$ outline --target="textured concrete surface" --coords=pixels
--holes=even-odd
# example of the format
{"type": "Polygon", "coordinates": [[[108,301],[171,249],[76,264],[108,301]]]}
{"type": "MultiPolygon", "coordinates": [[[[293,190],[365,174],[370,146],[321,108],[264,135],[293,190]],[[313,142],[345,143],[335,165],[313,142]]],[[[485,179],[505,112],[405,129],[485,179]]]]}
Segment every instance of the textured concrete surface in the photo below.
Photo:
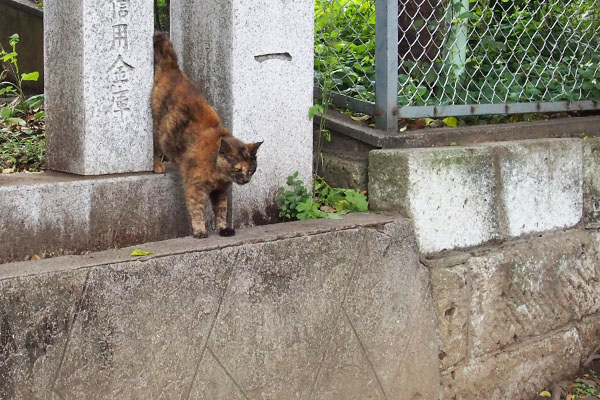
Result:
{"type": "Polygon", "coordinates": [[[529,400],[542,390],[547,389],[549,384],[559,381],[577,372],[579,367],[580,345],[577,330],[573,328],[563,330],[553,333],[547,337],[513,348],[509,348],[500,353],[495,353],[473,360],[467,364],[448,371],[441,376],[442,388],[441,400],[468,399],[504,400],[529,400]]]}
{"type": "Polygon", "coordinates": [[[105,0],[97,2],[74,0],[48,2],[45,6],[44,14],[45,76],[45,93],[47,149],[49,169],[85,175],[95,175],[152,170],[152,129],[150,107],[150,94],[153,82],[153,50],[152,46],[153,16],[152,2],[121,2],[105,0]]]}
{"type": "Polygon", "coordinates": [[[123,246],[154,240],[159,240],[188,235],[190,228],[181,185],[177,174],[172,171],[165,175],[157,175],[150,173],[119,175],[87,178],[61,173],[17,174],[3,176],[0,182],[0,237],[0,262],[19,260],[34,254],[54,253],[61,254],[123,246]]]}
{"type": "Polygon", "coordinates": [[[206,1],[172,0],[171,34],[185,71],[204,92],[236,136],[245,141],[265,141],[258,153],[258,169],[249,185],[233,187],[233,202],[234,224],[241,226],[273,222],[277,215],[272,199],[277,195],[279,188],[294,171],[299,171],[299,177],[306,182],[311,182],[312,164],[312,122],[308,118],[308,111],[313,101],[313,45],[314,3],[308,0],[275,3],[265,0],[212,0],[206,1]]]}
{"type": "Polygon", "coordinates": [[[574,226],[581,220],[583,201],[582,187],[583,177],[582,140],[577,139],[555,139],[551,140],[531,140],[492,144],[500,171],[500,194],[507,225],[507,235],[515,237],[524,234],[574,226]]]}
{"type": "Polygon", "coordinates": [[[370,153],[369,176],[370,208],[378,210],[400,209],[402,213],[413,218],[417,237],[421,250],[427,253],[456,248],[473,246],[501,237],[499,223],[495,212],[496,194],[492,156],[486,147],[464,148],[453,147],[437,149],[389,150],[374,151],[370,153]]]}
{"type": "Polygon", "coordinates": [[[424,253],[430,253],[479,245],[496,239],[517,237],[521,235],[573,227],[581,221],[583,205],[583,160],[581,139],[546,139],[484,144],[466,147],[447,147],[420,149],[373,150],[369,156],[369,191],[371,208],[381,210],[399,210],[413,219],[420,248],[424,253]]]}
{"type": "Polygon", "coordinates": [[[156,253],[136,260],[128,256],[132,248],[25,263],[0,265],[0,393],[7,399],[29,399],[47,395],[63,399],[168,398],[287,399],[433,399],[438,397],[439,377],[437,361],[438,351],[427,270],[420,264],[409,221],[390,216],[364,214],[348,216],[343,221],[317,221],[281,224],[242,230],[233,238],[211,237],[203,242],[189,238],[144,244],[143,248],[156,253]]]}
{"type": "Polygon", "coordinates": [[[322,163],[319,167],[318,175],[324,178],[327,183],[333,187],[349,188],[361,191],[366,191],[368,187],[367,165],[363,160],[352,157],[347,157],[322,153],[322,163]]]}
{"type": "Polygon", "coordinates": [[[600,138],[590,138],[583,141],[583,165],[584,183],[583,187],[584,201],[584,222],[587,227],[600,227],[600,138]]]}
{"type": "Polygon", "coordinates": [[[587,316],[594,315],[600,311],[600,301],[597,294],[600,290],[600,261],[597,256],[600,246],[595,234],[580,230],[532,238],[489,249],[483,254],[474,253],[457,265],[449,266],[425,261],[431,270],[433,295],[440,339],[441,368],[446,369],[472,358],[495,352],[545,334],[555,328],[577,323],[587,316]]]}

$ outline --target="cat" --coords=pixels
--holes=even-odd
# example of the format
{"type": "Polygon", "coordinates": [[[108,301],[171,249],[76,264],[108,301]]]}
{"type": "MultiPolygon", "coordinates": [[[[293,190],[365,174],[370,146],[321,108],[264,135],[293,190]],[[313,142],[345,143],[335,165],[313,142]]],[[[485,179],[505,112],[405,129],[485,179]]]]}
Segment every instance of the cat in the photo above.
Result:
{"type": "Polygon", "coordinates": [[[262,142],[246,144],[232,135],[231,131],[223,126],[217,113],[191,81],[179,68],[177,56],[171,42],[162,32],[156,31],[154,35],[154,83],[151,100],[154,129],[154,173],[164,173],[165,169],[161,159],[162,154],[179,167],[184,185],[187,208],[191,218],[193,236],[197,238],[208,237],[205,214],[205,203],[209,197],[212,204],[219,236],[232,236],[236,233],[232,227],[227,226],[227,208],[232,182],[242,185],[249,182],[257,167],[257,152],[262,142]]]}

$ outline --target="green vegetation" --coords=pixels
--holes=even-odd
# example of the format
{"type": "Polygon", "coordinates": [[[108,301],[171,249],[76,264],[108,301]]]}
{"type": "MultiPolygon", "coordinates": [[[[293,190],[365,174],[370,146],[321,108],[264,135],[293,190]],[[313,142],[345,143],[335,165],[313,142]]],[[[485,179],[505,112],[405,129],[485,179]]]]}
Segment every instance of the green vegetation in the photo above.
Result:
{"type": "MultiPolygon", "coordinates": [[[[423,36],[426,32],[439,48],[433,58],[401,55],[398,105],[479,104],[490,103],[600,99],[600,5],[598,0],[563,1],[559,0],[538,1],[470,0],[469,10],[464,9],[461,1],[454,0],[448,15],[444,16],[437,11],[425,18],[419,12],[411,21],[411,30],[423,36]],[[464,26],[467,32],[467,46],[466,61],[463,67],[450,63],[453,41],[448,29],[464,26]]],[[[329,82],[337,92],[363,100],[374,101],[375,73],[374,63],[375,45],[375,0],[315,0],[315,37],[316,43],[315,78],[321,87],[329,82]]]]}
{"type": "Polygon", "coordinates": [[[39,171],[45,160],[45,143],[44,130],[45,116],[43,108],[44,95],[25,97],[22,86],[23,82],[31,80],[35,81],[40,77],[38,72],[20,73],[18,62],[18,54],[16,48],[19,41],[19,35],[15,34],[9,37],[10,51],[6,51],[0,43],[0,60],[3,66],[0,75],[0,96],[7,96],[4,101],[0,100],[0,172],[29,171],[39,171]]]}
{"type": "Polygon", "coordinates": [[[285,220],[303,220],[319,218],[341,218],[341,215],[353,212],[362,212],[368,210],[368,204],[367,197],[363,194],[353,189],[333,188],[326,183],[322,178],[317,177],[314,182],[314,193],[309,193],[302,180],[298,179],[298,171],[287,178],[286,184],[291,190],[287,189],[283,186],[280,188],[281,194],[274,199],[280,207],[279,217],[285,220]]]}

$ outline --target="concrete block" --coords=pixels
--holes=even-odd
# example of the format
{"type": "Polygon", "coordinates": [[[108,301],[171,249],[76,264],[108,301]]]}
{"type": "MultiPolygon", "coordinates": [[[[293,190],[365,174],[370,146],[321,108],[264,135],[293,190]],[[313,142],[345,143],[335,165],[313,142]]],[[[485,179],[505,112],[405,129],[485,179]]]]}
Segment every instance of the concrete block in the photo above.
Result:
{"type": "Polygon", "coordinates": [[[588,235],[583,230],[538,238],[532,238],[527,241],[510,245],[481,256],[471,258],[467,263],[472,283],[469,324],[469,339],[470,355],[477,356],[499,350],[509,345],[522,342],[550,331],[553,327],[562,326],[600,311],[600,305],[597,294],[600,290],[600,283],[596,278],[600,273],[595,249],[588,235]]]}
{"type": "Polygon", "coordinates": [[[46,127],[48,168],[83,175],[95,175],[152,170],[152,125],[149,99],[153,82],[153,7],[151,2],[137,2],[109,0],[95,1],[66,0],[44,3],[45,59],[46,127]]]}
{"type": "Polygon", "coordinates": [[[470,307],[470,298],[471,294],[468,270],[463,264],[449,268],[439,267],[430,267],[432,292],[437,323],[437,328],[440,341],[440,369],[444,370],[466,360],[468,356],[468,335],[470,307]]]}
{"type": "Polygon", "coordinates": [[[16,393],[52,395],[60,399],[169,398],[268,398],[286,400],[305,398],[393,398],[398,399],[437,398],[438,383],[437,347],[427,272],[420,264],[408,220],[362,214],[339,221],[292,223],[242,230],[233,238],[211,238],[201,241],[190,238],[144,244],[143,248],[156,254],[133,260],[129,255],[132,248],[0,266],[0,377],[0,388],[16,393]],[[55,347],[43,345],[48,336],[43,328],[56,319],[55,347]],[[16,332],[14,344],[5,332],[16,332]]]}
{"type": "Polygon", "coordinates": [[[365,192],[368,188],[367,162],[366,158],[362,159],[334,155],[322,153],[322,166],[319,166],[319,176],[323,177],[327,183],[333,187],[349,188],[365,192]]]}
{"type": "Polygon", "coordinates": [[[236,226],[242,226],[274,222],[278,216],[273,200],[287,176],[296,171],[305,182],[311,182],[312,166],[312,123],[308,118],[308,112],[313,100],[313,70],[314,48],[313,44],[314,4],[309,0],[276,3],[266,0],[210,0],[206,1],[184,0],[172,0],[171,5],[171,34],[184,70],[201,89],[220,114],[226,126],[231,128],[235,136],[246,141],[265,140],[258,153],[258,169],[250,184],[243,186],[233,186],[233,218],[236,226]]]}
{"type": "Polygon", "coordinates": [[[452,369],[443,374],[441,378],[441,400],[464,399],[511,400],[528,400],[551,384],[576,373],[579,367],[580,345],[576,328],[572,328],[557,332],[541,340],[527,343],[521,346],[508,349],[501,353],[497,353],[473,360],[467,364],[452,369]]]}
{"type": "Polygon", "coordinates": [[[369,158],[369,191],[371,208],[378,210],[400,210],[414,219],[416,235],[422,252],[428,253],[451,249],[478,245],[500,237],[499,223],[495,212],[496,200],[496,188],[491,154],[486,147],[447,147],[443,148],[400,150],[380,150],[371,152],[369,158]]]}
{"type": "Polygon", "coordinates": [[[600,138],[591,138],[583,140],[583,185],[584,207],[584,222],[586,226],[595,228],[600,227],[600,138]]]}
{"type": "Polygon", "coordinates": [[[27,174],[16,174],[6,177],[0,184],[0,233],[3,239],[0,243],[0,262],[19,260],[34,254],[54,253],[59,255],[106,248],[188,235],[190,230],[181,184],[178,175],[172,171],[165,175],[157,175],[152,173],[86,178],[57,173],[27,174]]]}
{"type": "Polygon", "coordinates": [[[581,139],[545,139],[491,144],[497,157],[500,170],[500,195],[506,220],[507,234],[514,237],[529,233],[572,227],[581,220],[583,201],[582,187],[583,177],[583,165],[581,139]]]}
{"type": "Polygon", "coordinates": [[[369,191],[371,208],[381,210],[399,210],[413,219],[421,252],[428,253],[480,245],[491,240],[572,227],[581,221],[583,204],[582,184],[583,178],[581,139],[545,139],[537,140],[491,143],[467,147],[448,147],[417,149],[371,151],[369,158],[369,191]]]}

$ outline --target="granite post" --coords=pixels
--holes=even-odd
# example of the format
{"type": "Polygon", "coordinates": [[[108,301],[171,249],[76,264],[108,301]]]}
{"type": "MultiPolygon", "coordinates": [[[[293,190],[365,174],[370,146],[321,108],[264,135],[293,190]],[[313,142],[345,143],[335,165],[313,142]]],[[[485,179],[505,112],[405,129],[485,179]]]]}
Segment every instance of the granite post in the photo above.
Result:
{"type": "Polygon", "coordinates": [[[45,82],[47,125],[47,161],[49,169],[84,175],[95,175],[152,170],[152,128],[150,106],[150,97],[153,80],[153,2],[148,0],[55,0],[44,3],[45,73],[45,82]]]}
{"type": "Polygon", "coordinates": [[[220,114],[225,125],[232,129],[234,135],[247,142],[264,141],[258,153],[258,169],[250,183],[244,186],[233,186],[233,216],[236,226],[259,224],[273,221],[278,216],[273,200],[289,175],[296,171],[305,182],[310,183],[312,170],[312,124],[307,115],[313,99],[313,25],[314,5],[312,0],[280,1],[254,0],[171,0],[171,35],[183,69],[205,94],[207,98],[220,114]]]}

